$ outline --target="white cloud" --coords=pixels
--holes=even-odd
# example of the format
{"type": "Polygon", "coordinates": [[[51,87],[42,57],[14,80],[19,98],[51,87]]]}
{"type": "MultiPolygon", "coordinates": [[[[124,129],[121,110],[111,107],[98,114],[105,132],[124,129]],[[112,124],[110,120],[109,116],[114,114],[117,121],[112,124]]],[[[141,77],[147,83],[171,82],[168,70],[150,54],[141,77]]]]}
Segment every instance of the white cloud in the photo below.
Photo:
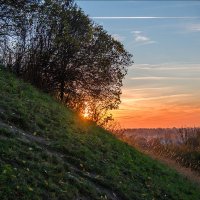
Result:
{"type": "Polygon", "coordinates": [[[145,36],[138,35],[135,37],[135,41],[138,42],[146,42],[150,40],[151,39],[145,36]]]}
{"type": "Polygon", "coordinates": [[[133,31],[130,33],[136,34],[140,34],[142,32],[140,31],[133,31]]]}
{"type": "Polygon", "coordinates": [[[134,39],[135,42],[141,45],[143,45],[155,43],[156,42],[150,39],[150,38],[146,36],[140,31],[134,31],[130,32],[133,33],[134,39]]]}
{"type": "Polygon", "coordinates": [[[112,37],[116,40],[121,41],[121,42],[125,40],[125,37],[118,34],[113,34],[112,37]]]}
{"type": "Polygon", "coordinates": [[[195,31],[196,32],[200,31],[200,24],[192,24],[187,28],[191,31],[195,31]]]}

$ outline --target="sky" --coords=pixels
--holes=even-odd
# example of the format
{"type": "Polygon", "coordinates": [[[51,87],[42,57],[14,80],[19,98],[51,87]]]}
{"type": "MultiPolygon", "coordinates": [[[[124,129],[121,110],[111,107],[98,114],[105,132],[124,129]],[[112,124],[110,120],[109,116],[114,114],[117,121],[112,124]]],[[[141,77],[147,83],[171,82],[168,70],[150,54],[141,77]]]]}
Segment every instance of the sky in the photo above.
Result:
{"type": "Polygon", "coordinates": [[[90,0],[86,1],[75,1],[93,21],[101,25],[116,39],[123,43],[124,47],[133,55],[134,64],[128,68],[128,73],[123,82],[121,99],[121,103],[118,110],[112,111],[113,116],[120,124],[122,128],[147,128],[170,127],[189,127],[200,126],[200,1],[163,1],[141,1],[116,1],[112,0],[108,1],[95,1],[90,0]]]}

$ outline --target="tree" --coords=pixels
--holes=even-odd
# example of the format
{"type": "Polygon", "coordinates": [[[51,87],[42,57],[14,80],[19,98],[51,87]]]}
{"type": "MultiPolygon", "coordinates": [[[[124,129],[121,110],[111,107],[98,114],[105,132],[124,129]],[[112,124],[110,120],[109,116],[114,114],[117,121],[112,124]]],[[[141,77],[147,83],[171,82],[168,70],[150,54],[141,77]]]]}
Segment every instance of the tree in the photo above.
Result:
{"type": "MultiPolygon", "coordinates": [[[[90,111],[88,117],[94,121],[102,123],[103,118],[107,117],[107,110],[117,109],[120,103],[120,99],[121,91],[122,81],[125,76],[127,72],[127,67],[132,63],[131,56],[124,48],[122,44],[114,39],[100,26],[95,25],[93,28],[93,34],[88,44],[88,42],[81,48],[81,52],[77,52],[76,60],[75,61],[77,68],[80,72],[80,76],[75,83],[78,98],[72,101],[68,101],[69,106],[78,109],[82,109],[81,113],[86,109],[90,111]],[[87,102],[87,104],[80,103],[82,102],[87,102]],[[82,98],[80,102],[80,97],[82,98]]],[[[72,94],[70,98],[74,98],[74,94],[72,94]]],[[[69,94],[67,94],[69,99],[69,94]]]]}
{"type": "Polygon", "coordinates": [[[4,1],[4,5],[0,7],[4,17],[0,22],[0,26],[7,27],[4,32],[0,37],[4,41],[1,56],[7,66],[15,73],[39,88],[56,96],[64,104],[80,113],[84,113],[85,109],[89,110],[89,118],[94,121],[103,124],[112,117],[106,114],[110,110],[117,109],[120,102],[120,98],[122,81],[127,72],[127,67],[132,63],[131,56],[124,48],[122,44],[110,36],[101,26],[94,24],[74,2],[70,0],[29,0],[19,1],[20,6],[14,5],[12,0],[4,1]],[[12,14],[7,16],[4,10],[10,10],[12,14]]]}

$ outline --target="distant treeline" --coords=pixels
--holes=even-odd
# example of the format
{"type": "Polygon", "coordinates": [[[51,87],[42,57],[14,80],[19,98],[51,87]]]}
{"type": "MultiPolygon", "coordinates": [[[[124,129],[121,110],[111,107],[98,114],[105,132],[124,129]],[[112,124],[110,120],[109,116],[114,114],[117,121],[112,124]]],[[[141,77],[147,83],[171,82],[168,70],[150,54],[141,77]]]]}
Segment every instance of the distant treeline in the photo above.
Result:
{"type": "Polygon", "coordinates": [[[0,0],[0,56],[1,62],[5,67],[13,72],[18,76],[24,79],[44,91],[52,94],[69,107],[81,113],[87,108],[90,119],[97,122],[102,123],[106,121],[105,115],[109,109],[116,109],[120,103],[120,99],[122,80],[127,72],[127,68],[132,62],[132,55],[127,52],[119,41],[117,41],[100,26],[91,21],[87,15],[71,0],[18,0],[17,2],[12,0],[0,0]]]}

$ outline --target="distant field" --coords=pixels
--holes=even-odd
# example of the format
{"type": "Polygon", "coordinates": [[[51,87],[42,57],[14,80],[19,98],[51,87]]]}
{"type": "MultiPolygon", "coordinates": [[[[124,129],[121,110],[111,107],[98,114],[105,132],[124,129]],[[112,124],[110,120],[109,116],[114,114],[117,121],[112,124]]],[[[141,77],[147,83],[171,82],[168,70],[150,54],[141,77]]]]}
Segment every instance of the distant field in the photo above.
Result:
{"type": "Polygon", "coordinates": [[[146,151],[162,157],[168,158],[173,160],[185,167],[187,167],[195,171],[200,174],[200,128],[169,128],[165,129],[159,128],[161,129],[125,129],[119,136],[130,144],[144,151],[146,151]]]}

